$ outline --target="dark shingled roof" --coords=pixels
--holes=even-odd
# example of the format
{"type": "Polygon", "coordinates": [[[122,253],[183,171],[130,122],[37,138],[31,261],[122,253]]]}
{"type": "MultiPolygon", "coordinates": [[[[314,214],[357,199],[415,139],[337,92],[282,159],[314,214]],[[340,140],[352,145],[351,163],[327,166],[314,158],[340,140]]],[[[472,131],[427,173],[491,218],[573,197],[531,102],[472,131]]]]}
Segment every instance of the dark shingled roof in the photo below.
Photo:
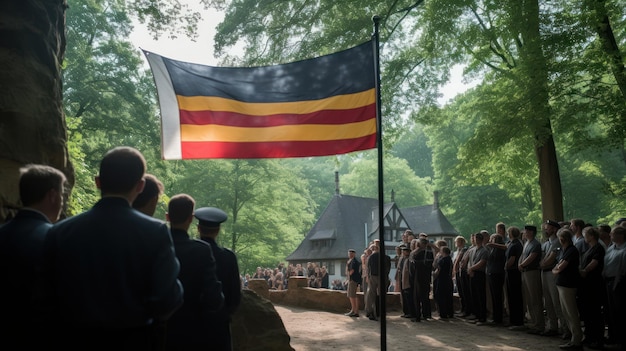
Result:
{"type": "Polygon", "coordinates": [[[354,249],[360,254],[365,247],[365,231],[371,233],[372,221],[372,212],[378,208],[378,199],[358,197],[347,195],[335,195],[318,220],[295,251],[286,258],[287,261],[328,260],[347,257],[347,249],[354,249]],[[334,231],[335,237],[331,246],[318,248],[314,247],[314,241],[326,231],[334,231]]]}
{"type": "Polygon", "coordinates": [[[439,208],[434,209],[432,205],[425,205],[416,207],[404,208],[400,210],[414,233],[417,234],[421,232],[427,233],[429,235],[446,235],[455,236],[460,235],[448,220],[439,208]]]}
{"type": "MultiPolygon", "coordinates": [[[[355,249],[359,255],[366,246],[365,233],[369,236],[378,230],[378,199],[359,197],[348,195],[335,195],[321,215],[317,222],[305,237],[296,250],[287,257],[286,261],[321,261],[345,258],[349,249],[355,249]],[[315,245],[319,240],[330,240],[331,244],[327,246],[315,245]]],[[[415,233],[424,232],[430,235],[447,236],[457,236],[458,233],[437,206],[429,205],[398,209],[410,227],[415,233]]],[[[387,215],[389,211],[393,209],[395,203],[384,204],[384,214],[387,215]]]]}
{"type": "MultiPolygon", "coordinates": [[[[376,234],[376,238],[378,238],[379,217],[378,212],[378,202],[377,202],[374,209],[372,210],[375,211],[375,212],[372,219],[372,225],[368,232],[368,235],[376,234]]],[[[386,217],[389,213],[395,206],[395,203],[391,203],[387,204],[384,204],[383,211],[383,217],[386,217]]]]}

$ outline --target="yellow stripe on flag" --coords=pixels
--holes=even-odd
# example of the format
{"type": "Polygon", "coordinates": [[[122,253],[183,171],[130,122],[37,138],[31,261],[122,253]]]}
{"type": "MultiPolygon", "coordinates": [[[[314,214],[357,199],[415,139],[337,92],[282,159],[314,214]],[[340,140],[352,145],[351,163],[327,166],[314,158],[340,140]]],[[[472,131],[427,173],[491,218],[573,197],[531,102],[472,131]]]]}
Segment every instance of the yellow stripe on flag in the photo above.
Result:
{"type": "Polygon", "coordinates": [[[372,119],[360,122],[337,125],[293,125],[269,127],[257,128],[246,128],[215,125],[181,125],[181,136],[183,142],[271,142],[294,141],[328,141],[358,138],[376,133],[376,121],[373,117],[372,119]]]}

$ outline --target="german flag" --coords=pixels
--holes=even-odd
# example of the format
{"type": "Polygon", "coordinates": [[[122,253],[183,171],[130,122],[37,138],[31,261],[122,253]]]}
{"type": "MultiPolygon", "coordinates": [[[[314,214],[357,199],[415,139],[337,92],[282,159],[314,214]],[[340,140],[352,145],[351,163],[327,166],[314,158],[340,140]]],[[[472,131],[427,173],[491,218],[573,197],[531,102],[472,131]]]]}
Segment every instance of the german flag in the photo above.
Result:
{"type": "Polygon", "coordinates": [[[311,59],[273,66],[236,68],[230,67],[214,67],[172,60],[144,50],[153,73],[158,93],[162,122],[162,159],[261,158],[280,158],[334,155],[376,148],[376,106],[375,73],[373,42],[369,41],[347,50],[311,59]]]}

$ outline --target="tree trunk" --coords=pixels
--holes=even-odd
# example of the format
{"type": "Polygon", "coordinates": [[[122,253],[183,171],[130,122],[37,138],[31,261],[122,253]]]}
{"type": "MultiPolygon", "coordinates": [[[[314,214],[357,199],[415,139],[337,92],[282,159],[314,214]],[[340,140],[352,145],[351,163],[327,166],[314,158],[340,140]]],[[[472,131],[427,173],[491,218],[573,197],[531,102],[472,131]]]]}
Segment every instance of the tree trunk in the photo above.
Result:
{"type": "Polygon", "coordinates": [[[524,18],[521,22],[520,33],[522,33],[523,45],[520,51],[520,68],[526,78],[524,86],[526,98],[529,105],[529,116],[528,120],[535,136],[534,147],[538,163],[542,210],[542,219],[563,220],[563,208],[562,193],[559,170],[551,125],[551,111],[549,103],[548,76],[548,69],[541,43],[539,16],[539,7],[538,0],[524,0],[522,10],[524,18]]]}
{"type": "Polygon", "coordinates": [[[19,168],[28,163],[48,164],[64,172],[68,177],[70,187],[73,183],[73,170],[69,159],[66,142],[67,136],[62,104],[62,90],[61,67],[66,45],[65,32],[65,12],[67,5],[66,0],[1,0],[0,5],[0,218],[1,224],[20,206],[18,190],[19,168]]]}
{"type": "Polygon", "coordinates": [[[603,50],[607,56],[610,68],[614,76],[625,102],[626,102],[626,68],[624,64],[624,59],[621,53],[611,25],[606,5],[604,0],[590,0],[591,7],[595,13],[596,31],[601,42],[603,50]]]}

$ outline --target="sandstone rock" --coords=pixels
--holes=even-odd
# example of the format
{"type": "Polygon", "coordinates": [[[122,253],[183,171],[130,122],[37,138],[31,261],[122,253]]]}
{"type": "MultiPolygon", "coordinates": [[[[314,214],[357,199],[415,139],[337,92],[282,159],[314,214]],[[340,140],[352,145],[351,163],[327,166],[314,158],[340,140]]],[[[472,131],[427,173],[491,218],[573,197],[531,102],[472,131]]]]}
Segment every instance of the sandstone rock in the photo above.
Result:
{"type": "Polygon", "coordinates": [[[66,1],[11,1],[3,0],[0,15],[0,81],[0,163],[0,224],[13,215],[14,210],[20,207],[18,190],[19,168],[29,163],[47,164],[65,172],[71,189],[74,182],[73,168],[70,162],[66,143],[67,135],[62,104],[62,87],[61,66],[63,62],[66,41],[65,32],[65,17],[66,1]]]}
{"type": "Polygon", "coordinates": [[[264,279],[249,279],[248,282],[248,289],[252,290],[257,294],[266,299],[269,299],[269,287],[268,282],[264,279]]]}
{"type": "Polygon", "coordinates": [[[235,314],[231,325],[233,342],[233,349],[236,351],[264,351],[268,350],[277,351],[295,351],[290,345],[290,337],[287,332],[281,318],[270,301],[261,297],[252,290],[245,289],[242,293],[242,302],[239,308],[235,314]]]}

